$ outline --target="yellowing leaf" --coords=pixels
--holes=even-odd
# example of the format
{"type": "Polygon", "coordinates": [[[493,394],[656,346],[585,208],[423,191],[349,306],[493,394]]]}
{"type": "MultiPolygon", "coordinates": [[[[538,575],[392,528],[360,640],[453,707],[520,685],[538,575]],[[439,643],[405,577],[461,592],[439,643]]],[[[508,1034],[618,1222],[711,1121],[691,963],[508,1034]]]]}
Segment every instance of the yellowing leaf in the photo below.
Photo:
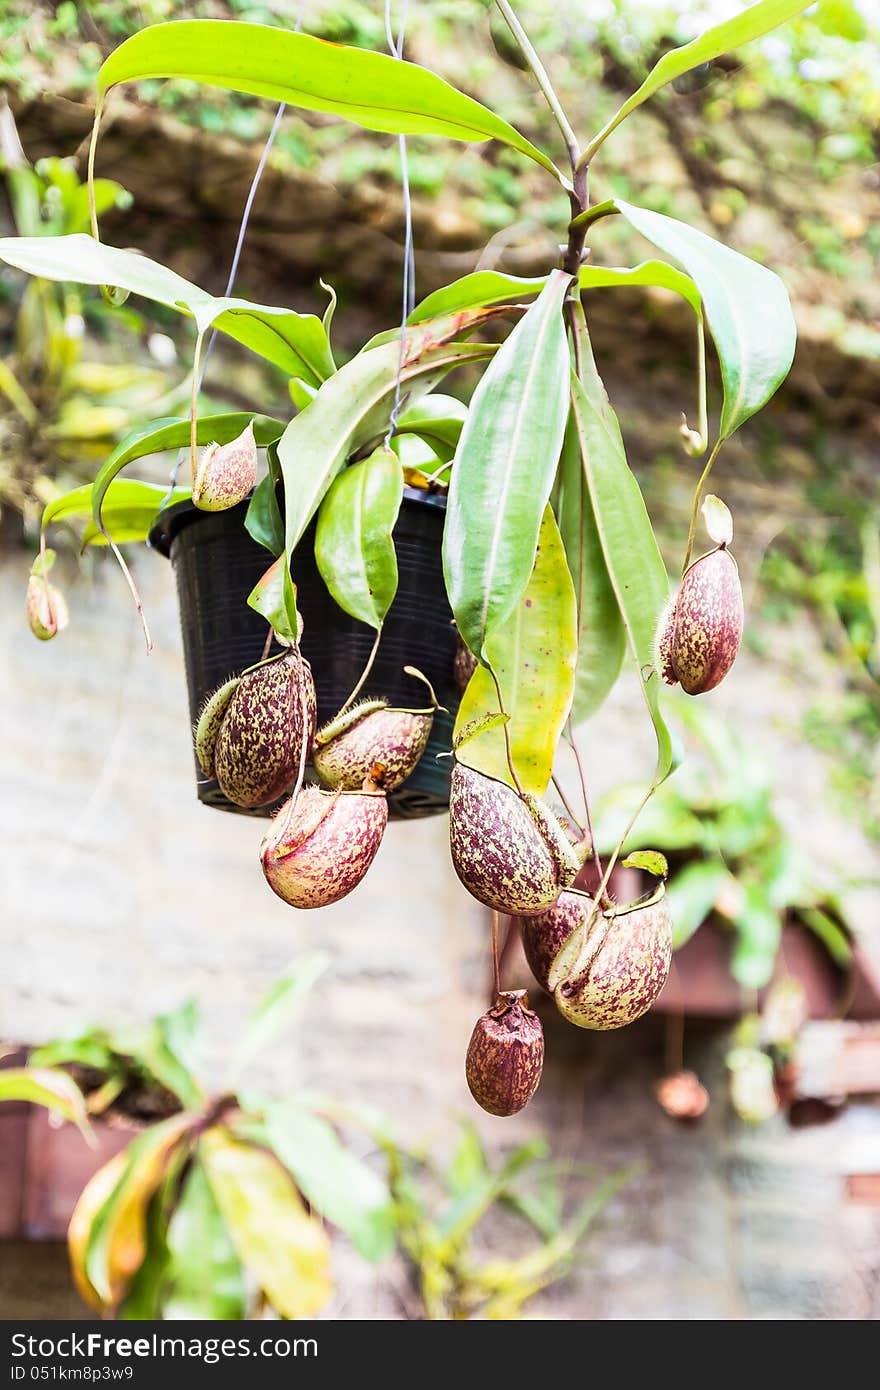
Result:
{"type": "Polygon", "coordinates": [[[119,1305],[146,1252],[146,1215],[150,1200],[160,1184],[179,1144],[184,1140],[193,1122],[193,1115],[184,1112],[151,1127],[132,1142],[126,1150],[97,1173],[81,1195],[70,1223],[68,1238],[75,1279],[85,1297],[97,1307],[111,1310],[119,1305]]]}
{"type": "MultiPolygon", "coordinates": [[[[577,649],[577,625],[574,589],[558,527],[550,507],[544,508],[535,563],[528,586],[509,618],[489,635],[485,652],[498,678],[506,711],[514,763],[525,791],[542,796],[550,780],[555,750],[573,698],[577,649]]],[[[463,745],[457,756],[466,764],[493,777],[511,783],[505,748],[504,727],[484,727],[463,745]]],[[[498,711],[498,697],[490,672],[478,665],[466,689],[456,721],[456,733],[498,711]]]]}
{"type": "Polygon", "coordinates": [[[77,1085],[67,1073],[48,1068],[26,1067],[0,1069],[0,1101],[9,1100],[26,1101],[41,1105],[77,1125],[87,1138],[91,1135],[84,1098],[77,1085]]]}
{"type": "Polygon", "coordinates": [[[200,1140],[199,1154],[218,1205],[228,1227],[240,1259],[249,1268],[272,1305],[286,1318],[297,1319],[312,1317],[328,1302],[333,1290],[330,1273],[329,1243],[321,1224],[309,1215],[289,1175],[272,1154],[251,1144],[234,1139],[227,1130],[211,1129],[200,1140]]]}
{"type": "Polygon", "coordinates": [[[67,1233],[68,1251],[74,1283],[85,1302],[99,1312],[103,1310],[104,1304],[88,1278],[85,1265],[87,1247],[95,1219],[114,1191],[126,1166],[126,1154],[121,1151],[95,1173],[81,1193],[70,1220],[67,1233]]]}

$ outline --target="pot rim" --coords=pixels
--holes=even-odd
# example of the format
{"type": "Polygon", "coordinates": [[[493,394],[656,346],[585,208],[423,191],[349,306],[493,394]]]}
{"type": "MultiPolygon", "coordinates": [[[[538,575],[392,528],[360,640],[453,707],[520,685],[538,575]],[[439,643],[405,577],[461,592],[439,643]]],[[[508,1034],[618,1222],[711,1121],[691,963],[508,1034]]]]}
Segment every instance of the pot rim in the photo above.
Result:
{"type": "MultiPolygon", "coordinates": [[[[188,498],[160,511],[150,530],[147,540],[148,546],[166,558],[170,558],[172,545],[177,536],[188,527],[199,522],[217,518],[227,514],[222,512],[209,512],[199,508],[188,498]]],[[[403,504],[425,505],[445,512],[447,504],[445,492],[420,489],[403,484],[403,504]]],[[[242,523],[250,497],[234,508],[227,509],[230,514],[242,510],[242,523]]]]}

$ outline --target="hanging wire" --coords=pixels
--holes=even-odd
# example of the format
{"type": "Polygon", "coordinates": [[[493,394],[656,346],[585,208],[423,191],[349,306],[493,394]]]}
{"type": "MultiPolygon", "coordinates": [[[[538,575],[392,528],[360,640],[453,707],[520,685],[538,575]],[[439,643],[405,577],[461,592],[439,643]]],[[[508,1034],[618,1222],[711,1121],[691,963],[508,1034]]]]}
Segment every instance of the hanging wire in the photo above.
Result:
{"type": "MultiPolygon", "coordinates": [[[[269,156],[286,110],[286,103],[279,103],[273,122],[251,182],[241,219],[235,247],[223,297],[229,297],[234,287],[249,221],[256,196],[269,156]]],[[[201,391],[217,336],[217,329],[212,327],[204,352],[197,382],[196,393],[201,391]]],[[[171,472],[168,490],[161,504],[162,509],[168,505],[176,485],[181,464],[188,451],[184,446],[179,452],[171,472]]],[[[301,2],[294,30],[295,34],[301,31],[303,19],[303,2],[301,2]]]]}
{"type": "MultiPolygon", "coordinates": [[[[385,442],[386,447],[390,447],[390,441],[396,429],[401,405],[401,392],[405,345],[405,335],[407,320],[415,305],[415,265],[412,218],[412,209],[406,140],[404,134],[398,137],[403,198],[405,229],[400,347],[394,397],[385,442]]],[[[385,0],[385,25],[388,47],[394,57],[401,61],[403,55],[408,5],[408,0],[403,0],[397,37],[394,36],[391,11],[391,0],[385,0]]]]}
{"type": "MultiPolygon", "coordinates": [[[[230,297],[234,286],[246,234],[257,191],[286,108],[282,102],[278,107],[272,125],[251,183],[240,223],[236,244],[223,297],[230,297]]],[[[203,356],[197,379],[196,394],[200,393],[217,336],[217,329],[212,327],[203,356]]],[[[168,491],[162,501],[161,508],[167,506],[174,491],[182,461],[189,451],[185,447],[180,449],[171,472],[168,491]]]]}

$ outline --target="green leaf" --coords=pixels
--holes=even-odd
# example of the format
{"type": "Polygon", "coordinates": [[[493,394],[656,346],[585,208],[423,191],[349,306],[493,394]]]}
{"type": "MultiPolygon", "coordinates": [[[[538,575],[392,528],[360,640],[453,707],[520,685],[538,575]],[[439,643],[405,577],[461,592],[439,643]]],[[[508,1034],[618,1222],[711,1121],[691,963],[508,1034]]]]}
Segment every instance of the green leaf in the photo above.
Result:
{"type": "Polygon", "coordinates": [[[325,1305],[332,1293],[328,1240],[319,1223],[308,1214],[291,1179],[274,1155],[253,1145],[233,1139],[227,1131],[217,1128],[208,1131],[200,1140],[198,1151],[214,1196],[240,1260],[254,1276],[272,1306],[287,1319],[311,1318],[325,1305]]]}
{"type": "Polygon", "coordinates": [[[332,113],[371,130],[410,135],[436,135],[469,142],[496,139],[528,156],[558,176],[552,161],[500,117],[428,70],[381,53],[329,43],[306,35],[251,23],[198,20],[153,25],[130,37],[107,58],[98,73],[99,99],[115,84],[146,78],[184,78],[312,110],[332,113]]]}
{"type": "Polygon", "coordinates": [[[311,1207],[348,1235],[362,1256],[374,1263],[392,1252],[395,1241],[394,1211],[387,1185],[377,1173],[345,1147],[332,1127],[309,1110],[288,1101],[268,1106],[265,1112],[266,1137],[278,1158],[289,1170],[311,1207]]]}
{"type": "Polygon", "coordinates": [[[851,942],[845,931],[840,926],[828,913],[819,908],[799,908],[798,916],[823,944],[834,962],[842,969],[848,969],[852,963],[852,947],[851,942]]]}
{"type": "Polygon", "coordinates": [[[250,1061],[286,1027],[302,1001],[308,994],[316,981],[328,967],[329,957],[319,951],[305,956],[290,970],[276,982],[251,1016],[236,1054],[236,1071],[240,1071],[250,1061]]]}
{"type": "Polygon", "coordinates": [[[254,490],[245,519],[245,528],[252,538],[271,552],[272,556],[279,556],[284,548],[284,519],[279,502],[279,490],[282,479],[281,467],[277,456],[277,441],[268,445],[266,451],[267,473],[254,490]]]}
{"type": "Polygon", "coordinates": [[[666,879],[669,871],[667,858],[659,851],[643,850],[630,853],[623,859],[621,867],[626,868],[630,867],[642,870],[658,878],[666,879]]]}
{"type": "Polygon", "coordinates": [[[792,363],[796,341],[796,327],[787,290],[781,280],[771,270],[734,251],[701,232],[677,220],[615,199],[615,206],[634,228],[661,250],[683,265],[698,287],[719,358],[724,391],[719,438],[726,439],[769,400],[785,378],[792,363]]]}
{"type": "Polygon", "coordinates": [[[473,394],[452,470],[443,545],[443,562],[447,591],[459,631],[470,650],[482,661],[486,637],[511,614],[531,576],[542,518],[549,496],[562,443],[568,406],[566,385],[569,357],[561,309],[571,278],[558,270],[498,351],[473,394]]]}
{"type": "Polygon", "coordinates": [[[195,1108],[204,1102],[204,1093],[195,1073],[200,1060],[198,1053],[199,1010],[194,1000],[187,1000],[176,1012],[159,1016],[150,1024],[138,1046],[138,1060],[187,1108],[195,1108]]]}
{"type": "Polygon", "coordinates": [[[0,1068],[0,1101],[23,1101],[40,1105],[77,1126],[86,1138],[91,1138],[91,1131],[83,1095],[74,1081],[67,1073],[46,1067],[29,1066],[20,1068],[0,1068]]]}
{"type": "Polygon", "coordinates": [[[471,1124],[464,1124],[450,1164],[445,1176],[446,1185],[449,1192],[453,1197],[461,1197],[477,1184],[483,1182],[490,1175],[486,1155],[477,1132],[471,1124]]]}
{"type": "MultiPolygon", "coordinates": [[[[410,315],[408,322],[414,325],[432,317],[537,295],[544,289],[548,277],[519,277],[496,271],[479,271],[472,273],[429,295],[410,315]]],[[[650,260],[630,269],[584,265],[579,272],[579,283],[582,289],[592,289],[637,286],[656,286],[674,291],[687,300],[696,313],[700,313],[700,297],[698,289],[689,276],[664,262],[650,260]]]]}
{"type": "Polygon", "coordinates": [[[248,596],[247,604],[265,618],[278,636],[288,641],[298,642],[299,634],[296,588],[292,580],[286,556],[282,554],[268,569],[248,596]]]}
{"type": "Polygon", "coordinates": [[[315,315],[302,315],[285,308],[256,304],[238,298],[214,297],[156,261],[137,253],[105,245],[85,233],[58,237],[0,238],[0,260],[41,278],[96,286],[110,285],[159,303],[195,319],[199,332],[213,326],[286,372],[317,386],[335,370],[323,324],[315,315]]]}
{"type": "Polygon", "coordinates": [[[659,751],[653,785],[659,785],[680,761],[660,708],[660,677],[654,665],[654,643],[659,617],[668,595],[668,579],[639,486],[628,465],[619,426],[587,346],[582,366],[584,381],[572,378],[573,418],[594,515],[609,576],[625,628],[628,642],[655,731],[659,751]]]}
{"type": "Polygon", "coordinates": [[[163,1309],[164,1320],[236,1320],[246,1318],[247,1306],[242,1267],[202,1164],[196,1158],[190,1168],[168,1228],[167,1292],[163,1309]]]}
{"type": "Polygon", "coordinates": [[[102,1030],[94,1030],[76,1037],[57,1039],[31,1052],[29,1060],[32,1066],[43,1067],[52,1067],[74,1063],[104,1072],[110,1072],[114,1066],[114,1053],[107,1034],[102,1030]]]}
{"type": "MultiPolygon", "coordinates": [[[[168,449],[189,446],[191,433],[191,420],[168,417],[134,431],[121,441],[105,461],[95,478],[91,488],[93,521],[100,530],[104,497],[111,482],[127,464],[138,458],[168,449]]],[[[236,438],[253,418],[255,440],[259,448],[271,444],[279,438],[284,428],[283,423],[266,417],[254,417],[238,412],[201,417],[197,420],[196,439],[198,445],[214,442],[224,444],[236,438]]],[[[43,516],[43,526],[47,524],[48,507],[43,516]]],[[[65,499],[58,499],[52,506],[56,507],[65,499]]],[[[49,518],[58,519],[58,512],[49,518]]]]}
{"type": "Polygon", "coordinates": [[[768,900],[762,884],[750,883],[744,886],[742,905],[734,916],[737,938],[731,961],[732,973],[739,984],[748,989],[760,989],[769,982],[773,972],[781,940],[781,918],[768,900]]]}
{"type": "Polygon", "coordinates": [[[122,480],[117,478],[109,486],[102,505],[103,532],[92,519],[91,485],[86,485],[68,494],[69,508],[66,512],[66,519],[73,519],[75,506],[81,514],[90,518],[81,535],[81,549],[91,545],[107,546],[107,536],[117,545],[144,542],[163,507],[170,507],[191,497],[191,490],[187,487],[174,488],[169,492],[169,487],[133,480],[122,480]]]}
{"type": "MultiPolygon", "coordinates": [[[[361,352],[338,371],[287,426],[276,447],[285,490],[286,544],[289,558],[333,480],[348,458],[361,447],[381,440],[387,429],[401,356],[399,334],[393,341],[361,352]]],[[[410,403],[432,389],[448,372],[460,364],[490,357],[495,349],[487,345],[444,342],[444,336],[456,333],[457,323],[447,320],[432,322],[407,332],[403,355],[402,385],[404,402],[410,403]]]]}
{"type": "Polygon", "coordinates": [[[418,435],[431,449],[439,461],[447,462],[454,456],[463,424],[467,416],[467,406],[455,397],[439,393],[433,393],[425,396],[400,414],[397,427],[397,435],[411,434],[418,435]]]}
{"type": "Polygon", "coordinates": [[[570,572],[574,581],[577,616],[577,659],[572,714],[574,724],[584,722],[599,709],[617,680],[626,648],[626,635],[617,600],[608,572],[587,486],[578,433],[571,415],[566,429],[556,482],[553,504],[570,572]]]}
{"type": "Polygon", "coordinates": [[[717,861],[700,861],[687,865],[670,880],[665,891],[673,926],[673,949],[677,950],[688,941],[709,916],[720,896],[731,885],[731,875],[724,863],[717,861]]]}
{"type": "Polygon", "coordinates": [[[590,143],[582,158],[587,163],[607,137],[630,113],[646,101],[658,90],[693,69],[770,32],[809,7],[813,0],[761,0],[731,18],[708,29],[701,35],[687,44],[670,50],[655,65],[641,86],[623,104],[590,143]]]}
{"type": "Polygon", "coordinates": [[[403,479],[400,461],[392,450],[381,447],[366,459],[347,468],[334,480],[320,507],[315,538],[315,555],[318,568],[331,595],[347,614],[379,630],[397,591],[398,571],[393,532],[403,495],[403,479]]]}
{"type": "Polygon", "coordinates": [[[146,1234],[144,1254],[127,1290],[118,1316],[125,1320],[160,1320],[163,1312],[163,1299],[169,1256],[166,1238],[167,1232],[167,1205],[165,1190],[168,1184],[167,1180],[152,1198],[147,1209],[145,1228],[146,1234]]]}
{"type": "MultiPolygon", "coordinates": [[[[545,509],[533,571],[524,594],[507,619],[488,635],[484,651],[501,687],[504,709],[510,717],[507,727],[514,764],[524,790],[542,797],[550,780],[557,744],[572,703],[577,652],[575,594],[558,528],[549,504],[545,509]]],[[[456,754],[463,763],[513,786],[507,762],[504,729],[486,727],[456,754]]],[[[467,686],[456,719],[456,735],[467,725],[498,711],[498,696],[489,669],[478,665],[467,686]]]]}

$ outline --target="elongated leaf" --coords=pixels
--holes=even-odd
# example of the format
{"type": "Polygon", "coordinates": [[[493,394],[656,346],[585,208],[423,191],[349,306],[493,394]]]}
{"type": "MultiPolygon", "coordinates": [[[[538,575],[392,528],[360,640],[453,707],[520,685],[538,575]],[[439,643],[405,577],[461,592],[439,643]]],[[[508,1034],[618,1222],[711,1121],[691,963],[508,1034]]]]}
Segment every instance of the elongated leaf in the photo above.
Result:
{"type": "Polygon", "coordinates": [[[313,1317],[332,1295],[328,1240],[320,1224],[307,1213],[290,1176],[273,1155],[248,1143],[237,1141],[225,1130],[212,1129],[201,1138],[198,1151],[215,1198],[241,1262],[251,1271],[272,1306],[285,1317],[295,1319],[313,1317]]]}
{"type": "Polygon", "coordinates": [[[628,466],[619,426],[589,351],[583,363],[583,380],[572,377],[573,417],[593,511],[607,568],[657,738],[658,756],[654,785],[659,785],[680,761],[660,708],[660,677],[654,665],[654,643],[658,620],[668,594],[667,575],[637,481],[628,466]]]}
{"type": "MultiPolygon", "coordinates": [[[[165,450],[189,445],[191,421],[178,417],[165,417],[133,430],[120,442],[104,462],[93,484],[76,488],[51,501],[44,509],[41,524],[44,531],[50,523],[94,514],[92,498],[94,488],[97,506],[107,518],[107,508],[118,503],[121,510],[142,500],[146,506],[147,488],[152,489],[160,503],[167,491],[155,485],[134,481],[116,484],[112,504],[107,492],[119,472],[130,462],[165,450]],[[85,498],[89,505],[82,506],[85,498]]],[[[285,424],[262,416],[253,417],[241,412],[200,417],[197,426],[197,441],[201,446],[211,442],[226,443],[236,438],[253,418],[255,439],[261,448],[280,437],[285,424]]]]}
{"type": "MultiPolygon", "coordinates": [[[[501,687],[514,764],[524,789],[541,797],[550,781],[557,744],[572,703],[577,649],[575,593],[556,521],[548,504],[542,522],[533,572],[525,592],[508,618],[488,636],[484,650],[501,687]]],[[[467,765],[512,785],[506,757],[504,729],[495,727],[475,735],[456,755],[467,765]]],[[[456,721],[456,735],[470,722],[498,710],[498,697],[489,670],[478,665],[464,693],[456,721]]]]}
{"type": "Polygon", "coordinates": [[[86,1257],[89,1243],[95,1223],[106,1207],[126,1168],[127,1156],[125,1152],[120,1152],[99,1169],[88,1182],[78,1198],[68,1225],[67,1236],[68,1252],[74,1284],[85,1302],[99,1313],[104,1311],[105,1303],[92,1284],[86,1270],[86,1257]]]}
{"type": "MultiPolygon", "coordinates": [[[[166,449],[185,446],[190,443],[191,420],[167,418],[135,431],[119,444],[101,467],[92,484],[92,512],[95,523],[100,527],[104,496],[110,483],[128,463],[137,458],[166,449]]],[[[196,438],[199,445],[214,442],[224,444],[236,438],[253,418],[238,412],[209,416],[197,420],[196,438]]],[[[284,429],[283,423],[266,417],[257,417],[253,419],[255,443],[262,448],[277,441],[284,429]]]]}
{"type": "Polygon", "coordinates": [[[180,77],[286,103],[309,110],[329,112],[372,130],[411,135],[436,135],[470,142],[497,139],[556,173],[551,160],[502,119],[425,68],[375,52],[323,42],[310,36],[252,23],[195,20],[152,25],[128,39],[107,58],[98,73],[99,98],[113,85],[143,78],[180,77]]]}
{"type": "Polygon", "coordinates": [[[554,506],[570,572],[574,581],[577,613],[577,660],[572,715],[575,724],[587,719],[600,708],[618,678],[626,646],[626,635],[616,596],[609,576],[588,490],[578,433],[571,415],[566,430],[557,478],[554,506]]]}
{"type": "MultiPolygon", "coordinates": [[[[435,316],[522,298],[539,294],[548,281],[546,276],[524,278],[495,271],[474,272],[431,294],[413,311],[408,321],[414,324],[435,316]]],[[[582,289],[592,289],[637,286],[654,286],[669,289],[685,298],[696,312],[700,313],[700,297],[698,289],[689,276],[664,262],[651,260],[632,268],[618,268],[587,265],[581,268],[578,279],[582,289]]]]}
{"type": "Polygon", "coordinates": [[[384,1258],[394,1249],[394,1211],[387,1183],[371,1168],[347,1149],[329,1124],[304,1107],[282,1101],[267,1108],[265,1114],[266,1137],[278,1158],[288,1168],[309,1204],[329,1221],[347,1234],[364,1258],[375,1262],[384,1258]]]}
{"type": "Polygon", "coordinates": [[[683,265],[699,289],[720,362],[724,393],[719,437],[727,438],[770,399],[790,370],[796,343],[796,328],[787,291],[778,275],[678,220],[615,199],[619,212],[648,240],[683,265]]]}
{"type": "MultiPolygon", "coordinates": [[[[84,1275],[104,1307],[113,1308],[121,1302],[134,1274],[139,1267],[146,1249],[146,1216],[149,1203],[161,1182],[178,1146],[184,1141],[193,1121],[193,1115],[180,1114],[151,1127],[131,1143],[118,1170],[119,1175],[111,1190],[90,1221],[84,1259],[84,1275]]],[[[91,1205],[87,1188],[84,1195],[86,1208],[91,1205]]]]}
{"type": "Polygon", "coordinates": [[[248,1315],[242,1267],[202,1164],[196,1159],[191,1165],[168,1229],[167,1295],[164,1302],[163,1315],[166,1320],[210,1320],[241,1319],[248,1315]]]}
{"type": "Polygon", "coordinates": [[[317,386],[335,371],[322,321],[313,315],[301,315],[287,308],[254,304],[240,298],[214,297],[161,264],[134,252],[108,246],[83,233],[60,237],[0,238],[0,259],[28,273],[51,280],[99,286],[107,284],[162,304],[195,319],[200,332],[212,325],[288,373],[317,386]]]}
{"type": "Polygon", "coordinates": [[[852,945],[849,937],[837,922],[825,911],[819,908],[800,908],[797,914],[823,944],[836,964],[843,969],[850,968],[852,961],[852,945]]]}
{"type": "Polygon", "coordinates": [[[180,1190],[181,1171],[188,1160],[188,1153],[177,1149],[167,1166],[163,1179],[149,1203],[146,1216],[146,1246],[143,1258],[131,1281],[119,1312],[120,1319],[158,1321],[165,1317],[165,1299],[171,1261],[171,1252],[168,1241],[169,1226],[180,1190]]]}
{"type": "MultiPolygon", "coordinates": [[[[341,368],[287,426],[276,447],[285,489],[286,545],[289,558],[337,473],[351,454],[364,445],[378,443],[386,432],[401,355],[398,334],[394,341],[362,352],[341,368]]],[[[444,339],[469,326],[456,319],[435,321],[407,331],[401,376],[404,402],[411,403],[431,390],[454,366],[490,357],[495,349],[487,345],[455,343],[444,339]]],[[[477,313],[471,323],[481,321],[477,313]]]]}
{"type": "Polygon", "coordinates": [[[0,1101],[25,1101],[40,1105],[76,1125],[86,1137],[92,1137],[84,1098],[77,1085],[67,1073],[46,1067],[31,1067],[17,1068],[0,1068],[0,1101]]]}
{"type": "Polygon", "coordinates": [[[315,556],[319,570],[332,596],[345,612],[376,629],[380,627],[395,596],[398,580],[398,567],[392,532],[397,519],[403,493],[403,479],[400,461],[392,450],[381,447],[366,459],[344,470],[334,481],[321,504],[315,539],[315,556]]]}
{"type": "Polygon", "coordinates": [[[315,982],[327,968],[330,959],[322,952],[314,952],[305,956],[290,970],[276,982],[251,1016],[237,1052],[236,1069],[240,1070],[284,1028],[288,1025],[303,999],[307,996],[315,982]]]}
{"type": "Polygon", "coordinates": [[[268,445],[266,451],[267,473],[254,490],[245,519],[245,528],[253,539],[270,551],[273,556],[279,556],[284,547],[285,529],[279,498],[279,491],[282,480],[281,469],[277,453],[277,442],[268,445]]]}
{"type": "Polygon", "coordinates": [[[709,861],[698,861],[686,866],[667,883],[666,894],[673,925],[673,949],[677,950],[686,943],[708,917],[724,889],[730,887],[731,873],[721,861],[709,861]]]}
{"type": "Polygon", "coordinates": [[[189,1109],[195,1108],[204,1102],[205,1096],[197,1077],[197,1071],[201,1058],[198,1042],[199,1036],[199,1010],[194,1000],[188,1000],[175,1012],[159,1016],[148,1026],[136,1053],[151,1073],[189,1109]]]}
{"type": "Polygon", "coordinates": [[[269,568],[248,596],[248,605],[265,618],[278,636],[289,641],[297,641],[299,634],[299,621],[296,603],[296,588],[292,580],[286,556],[282,554],[269,568]]]}
{"type": "Polygon", "coordinates": [[[713,26],[691,42],[667,52],[656,64],[640,87],[624,103],[590,143],[584,157],[588,160],[617,126],[634,110],[646,101],[658,90],[694,68],[710,62],[721,55],[766,34],[808,8],[812,0],[760,0],[732,18],[713,26]]]}
{"type": "Polygon", "coordinates": [[[731,960],[731,970],[737,982],[747,989],[761,989],[768,983],[772,975],[781,941],[781,922],[779,914],[771,907],[761,883],[749,883],[744,885],[742,905],[734,918],[737,930],[737,940],[731,960]]]}
{"type": "Polygon", "coordinates": [[[554,272],[539,296],[499,350],[474,393],[452,470],[443,546],[443,561],[447,592],[462,639],[480,660],[488,635],[509,616],[527,586],[532,571],[540,527],[560,453],[568,408],[566,385],[569,359],[562,314],[563,301],[571,281],[563,272],[554,272]]]}
{"type": "MultiPolygon", "coordinates": [[[[187,487],[180,487],[169,490],[167,486],[117,478],[110,484],[102,506],[103,532],[91,518],[81,533],[81,549],[91,545],[107,545],[107,536],[117,545],[145,541],[163,506],[172,506],[191,497],[191,490],[187,487]]],[[[91,517],[91,485],[80,488],[82,514],[91,517]]]]}
{"type": "Polygon", "coordinates": [[[467,415],[467,407],[457,398],[439,393],[433,393],[423,397],[399,415],[397,431],[401,435],[408,433],[419,436],[430,448],[440,461],[447,462],[454,456],[464,421],[467,415]]]}

